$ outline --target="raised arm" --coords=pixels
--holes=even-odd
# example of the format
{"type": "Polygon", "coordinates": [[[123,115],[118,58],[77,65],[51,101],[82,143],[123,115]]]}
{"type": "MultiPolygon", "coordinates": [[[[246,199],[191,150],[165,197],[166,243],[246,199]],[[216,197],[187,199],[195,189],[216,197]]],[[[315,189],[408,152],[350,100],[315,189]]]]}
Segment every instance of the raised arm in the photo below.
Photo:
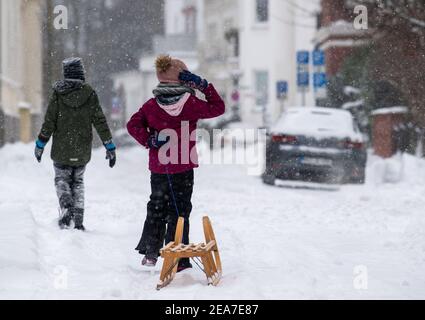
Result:
{"type": "Polygon", "coordinates": [[[203,101],[196,98],[197,100],[196,106],[193,111],[196,115],[198,119],[205,119],[214,118],[222,115],[225,111],[225,104],[224,102],[212,84],[209,84],[207,88],[203,92],[205,95],[206,101],[203,101]]]}
{"type": "Polygon", "coordinates": [[[205,119],[214,118],[224,114],[225,110],[225,106],[224,102],[219,95],[213,85],[208,83],[208,81],[195,74],[194,74],[187,70],[185,70],[179,73],[179,80],[185,85],[191,87],[200,91],[205,95],[207,101],[202,101],[194,97],[191,99],[196,99],[196,103],[192,104],[194,105],[193,115],[194,113],[197,119],[205,119]]]}

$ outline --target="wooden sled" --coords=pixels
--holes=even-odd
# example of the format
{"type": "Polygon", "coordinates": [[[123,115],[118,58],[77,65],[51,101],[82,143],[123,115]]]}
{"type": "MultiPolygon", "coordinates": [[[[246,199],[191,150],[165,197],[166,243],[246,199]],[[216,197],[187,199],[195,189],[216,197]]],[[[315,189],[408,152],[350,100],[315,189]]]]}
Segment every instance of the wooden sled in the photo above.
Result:
{"type": "Polygon", "coordinates": [[[196,260],[199,260],[203,267],[202,268],[206,275],[208,283],[208,285],[216,286],[220,281],[222,273],[222,267],[217,244],[211,223],[208,217],[206,215],[203,219],[203,226],[205,238],[205,243],[184,245],[182,241],[184,222],[184,218],[180,217],[177,224],[174,242],[170,242],[159,251],[164,260],[160,276],[160,280],[157,286],[157,290],[159,290],[171,283],[175,276],[177,271],[178,263],[181,258],[191,258],[198,264],[196,260]]]}

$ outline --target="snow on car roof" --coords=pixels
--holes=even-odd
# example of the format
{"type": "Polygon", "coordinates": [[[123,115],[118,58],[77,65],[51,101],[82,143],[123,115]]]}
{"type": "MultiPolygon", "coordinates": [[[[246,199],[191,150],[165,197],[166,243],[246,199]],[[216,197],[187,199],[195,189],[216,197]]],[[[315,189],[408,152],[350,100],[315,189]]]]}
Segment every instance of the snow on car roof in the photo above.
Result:
{"type": "Polygon", "coordinates": [[[286,110],[276,124],[271,129],[271,133],[282,133],[294,135],[302,135],[319,138],[326,138],[330,137],[343,138],[347,137],[354,141],[358,141],[362,140],[362,136],[355,126],[351,113],[345,110],[320,107],[291,107],[286,110]]]}

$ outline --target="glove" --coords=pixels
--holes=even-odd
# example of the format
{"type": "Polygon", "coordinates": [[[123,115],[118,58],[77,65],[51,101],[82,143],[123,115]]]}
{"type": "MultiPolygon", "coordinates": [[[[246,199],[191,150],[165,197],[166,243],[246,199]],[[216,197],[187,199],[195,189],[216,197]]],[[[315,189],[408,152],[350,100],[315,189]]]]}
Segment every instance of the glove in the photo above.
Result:
{"type": "Polygon", "coordinates": [[[170,138],[169,136],[162,135],[155,131],[154,133],[150,135],[147,142],[149,147],[149,148],[158,149],[169,142],[170,138]]]}
{"type": "Polygon", "coordinates": [[[35,151],[34,149],[34,154],[36,158],[39,163],[41,162],[42,157],[46,143],[41,141],[42,140],[37,140],[36,142],[35,151]]]}
{"type": "Polygon", "coordinates": [[[113,168],[115,166],[116,160],[116,148],[115,144],[111,141],[107,141],[109,142],[105,142],[104,145],[106,149],[106,157],[105,159],[109,160],[109,164],[110,168],[113,168]]]}
{"type": "Polygon", "coordinates": [[[190,71],[185,70],[179,73],[179,80],[184,84],[192,88],[200,90],[202,93],[208,86],[208,81],[195,74],[191,73],[190,71]]]}

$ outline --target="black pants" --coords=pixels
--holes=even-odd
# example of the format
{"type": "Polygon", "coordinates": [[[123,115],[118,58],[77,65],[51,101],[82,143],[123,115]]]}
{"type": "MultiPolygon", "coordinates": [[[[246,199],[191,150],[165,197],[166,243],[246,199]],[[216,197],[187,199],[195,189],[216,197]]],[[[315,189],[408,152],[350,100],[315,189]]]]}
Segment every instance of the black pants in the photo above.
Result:
{"type": "MultiPolygon", "coordinates": [[[[145,221],[141,239],[136,249],[139,253],[151,258],[157,258],[159,255],[159,250],[164,246],[164,239],[166,244],[174,240],[175,233],[178,217],[169,184],[168,178],[166,174],[159,174],[151,173],[151,193],[150,200],[147,205],[147,216],[145,221]]],[[[194,178],[194,172],[191,170],[183,173],[169,175],[170,181],[172,185],[179,215],[185,218],[182,243],[189,244],[189,217],[192,209],[191,198],[193,190],[194,178]]]]}
{"type": "Polygon", "coordinates": [[[76,224],[79,225],[83,223],[84,215],[84,178],[85,166],[73,167],[54,163],[55,175],[55,185],[57,194],[62,212],[66,211],[74,217],[76,224]]]}

